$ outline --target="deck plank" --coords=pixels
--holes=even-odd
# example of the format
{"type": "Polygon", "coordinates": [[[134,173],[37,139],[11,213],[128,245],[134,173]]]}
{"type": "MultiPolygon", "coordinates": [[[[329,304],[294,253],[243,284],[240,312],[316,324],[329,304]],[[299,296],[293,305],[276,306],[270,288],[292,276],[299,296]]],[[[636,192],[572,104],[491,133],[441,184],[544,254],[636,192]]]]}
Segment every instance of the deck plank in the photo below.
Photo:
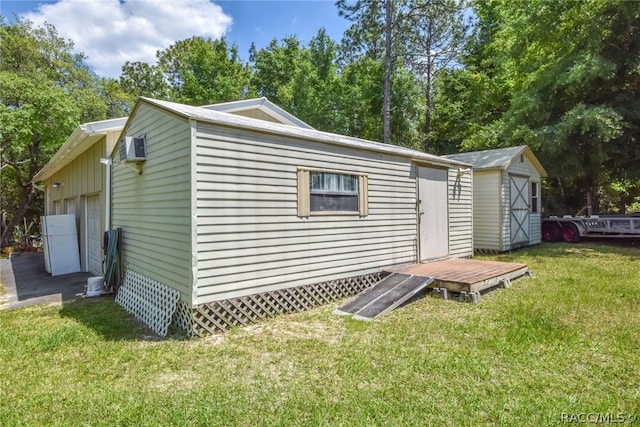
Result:
{"type": "Polygon", "coordinates": [[[495,285],[503,279],[511,280],[527,273],[528,268],[527,264],[467,259],[453,258],[419,264],[401,265],[385,269],[389,272],[397,272],[435,278],[435,282],[430,287],[445,287],[454,292],[465,291],[479,291],[495,285]]]}

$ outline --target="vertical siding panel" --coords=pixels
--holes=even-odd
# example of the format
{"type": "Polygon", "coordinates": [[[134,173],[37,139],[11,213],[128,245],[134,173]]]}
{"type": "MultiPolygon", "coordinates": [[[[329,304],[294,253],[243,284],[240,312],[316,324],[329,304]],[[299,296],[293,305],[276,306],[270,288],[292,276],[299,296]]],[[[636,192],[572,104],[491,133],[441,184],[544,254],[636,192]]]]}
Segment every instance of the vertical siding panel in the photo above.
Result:
{"type": "Polygon", "coordinates": [[[117,151],[114,155],[112,197],[112,227],[121,227],[123,231],[123,252],[125,267],[180,291],[184,301],[190,303],[193,283],[192,272],[191,211],[191,157],[190,124],[184,119],[175,117],[143,103],[133,117],[127,130],[127,136],[147,135],[147,160],[143,163],[141,176],[128,164],[119,161],[117,151]]]}
{"type": "Polygon", "coordinates": [[[491,170],[489,171],[478,171],[474,172],[473,197],[473,227],[474,249],[500,251],[502,246],[500,241],[502,234],[500,229],[502,224],[500,211],[501,207],[500,199],[501,195],[501,170],[491,170]]]}
{"type": "Polygon", "coordinates": [[[450,256],[461,257],[469,257],[473,255],[473,221],[472,190],[473,176],[471,172],[458,174],[459,168],[450,168],[448,173],[449,181],[449,252],[450,256]]]}
{"type": "Polygon", "coordinates": [[[501,217],[502,225],[501,230],[502,234],[501,239],[501,251],[507,251],[511,249],[511,222],[510,218],[511,196],[509,177],[509,173],[508,170],[501,170],[501,196],[500,200],[501,206],[501,217]]]}
{"type": "MultiPolygon", "coordinates": [[[[87,265],[85,218],[85,201],[87,195],[100,194],[101,209],[100,214],[100,225],[103,230],[105,225],[106,196],[103,191],[106,177],[105,168],[98,162],[105,150],[106,139],[119,131],[113,131],[100,139],[65,166],[45,181],[46,187],[46,206],[45,213],[54,214],[54,202],[59,204],[60,208],[63,212],[70,213],[68,204],[74,204],[77,228],[80,245],[81,268],[86,271],[87,265]],[[54,182],[62,182],[63,186],[56,189],[52,187],[54,182]]],[[[100,256],[104,255],[101,250],[100,256]]]]}

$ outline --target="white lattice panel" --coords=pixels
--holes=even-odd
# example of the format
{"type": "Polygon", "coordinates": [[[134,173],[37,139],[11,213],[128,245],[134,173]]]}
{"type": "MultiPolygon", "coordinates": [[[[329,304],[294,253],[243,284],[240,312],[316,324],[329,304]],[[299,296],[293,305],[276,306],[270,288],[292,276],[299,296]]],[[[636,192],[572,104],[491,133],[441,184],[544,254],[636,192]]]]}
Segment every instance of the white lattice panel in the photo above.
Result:
{"type": "Polygon", "coordinates": [[[160,336],[166,336],[168,328],[172,320],[180,295],[178,291],[157,281],[153,280],[131,270],[127,270],[124,282],[118,291],[116,298],[116,302],[160,336]]]}

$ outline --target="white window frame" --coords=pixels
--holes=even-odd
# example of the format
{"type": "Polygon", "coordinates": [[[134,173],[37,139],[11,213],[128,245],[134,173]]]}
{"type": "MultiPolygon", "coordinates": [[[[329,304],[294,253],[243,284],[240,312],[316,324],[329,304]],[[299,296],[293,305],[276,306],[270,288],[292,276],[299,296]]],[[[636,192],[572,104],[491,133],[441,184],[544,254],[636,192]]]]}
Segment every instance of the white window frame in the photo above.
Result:
{"type": "Polygon", "coordinates": [[[540,214],[540,183],[536,181],[531,181],[530,197],[531,201],[530,206],[530,212],[533,214],[540,214]]]}

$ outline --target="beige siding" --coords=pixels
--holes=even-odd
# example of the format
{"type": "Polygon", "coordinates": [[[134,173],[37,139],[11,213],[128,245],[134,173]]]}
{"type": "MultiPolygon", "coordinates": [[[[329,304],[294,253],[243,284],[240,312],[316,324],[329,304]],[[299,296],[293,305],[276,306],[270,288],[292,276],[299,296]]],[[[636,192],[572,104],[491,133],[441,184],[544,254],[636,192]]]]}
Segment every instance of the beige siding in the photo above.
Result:
{"type": "Polygon", "coordinates": [[[484,250],[501,251],[502,247],[499,240],[505,231],[501,229],[504,222],[501,215],[501,211],[504,204],[501,200],[502,183],[500,170],[493,170],[489,171],[478,171],[474,172],[473,181],[473,229],[474,248],[484,250]]]}
{"type": "Polygon", "coordinates": [[[127,164],[119,162],[117,150],[114,155],[112,198],[112,227],[123,227],[123,250],[125,267],[180,291],[185,302],[191,303],[193,280],[191,268],[192,253],[191,232],[191,173],[190,126],[188,121],[172,116],[146,105],[141,105],[125,134],[129,136],[147,135],[147,157],[141,176],[127,164]]]}
{"type": "Polygon", "coordinates": [[[307,284],[376,271],[385,266],[416,261],[416,216],[415,207],[416,185],[410,160],[398,157],[293,139],[228,129],[201,124],[198,129],[197,148],[198,288],[197,303],[204,303],[220,299],[307,284]],[[297,171],[299,166],[366,173],[368,177],[369,215],[365,217],[341,215],[299,217],[297,207],[297,171]]]}
{"type": "Polygon", "coordinates": [[[233,114],[246,117],[277,123],[282,123],[275,118],[256,108],[254,109],[237,111],[233,112],[233,114]]]}
{"type": "Polygon", "coordinates": [[[472,186],[473,176],[471,172],[458,174],[459,168],[449,168],[449,255],[456,257],[468,257],[473,255],[473,217],[472,194],[472,186]]]}
{"type": "MultiPolygon", "coordinates": [[[[106,140],[112,136],[102,138],[68,164],[45,181],[46,189],[45,214],[49,215],[65,213],[72,213],[76,214],[76,220],[79,242],[81,265],[83,271],[88,271],[88,257],[86,213],[86,198],[91,196],[100,195],[100,229],[104,230],[106,201],[103,190],[105,185],[106,173],[106,168],[100,164],[100,159],[106,155],[106,140]],[[53,182],[63,184],[57,188],[53,188],[53,182]]],[[[102,248],[95,248],[99,253],[90,254],[95,257],[102,257],[102,248]]]]}
{"type": "Polygon", "coordinates": [[[502,234],[500,237],[500,251],[507,251],[511,249],[511,202],[510,183],[509,172],[505,170],[500,171],[501,182],[500,195],[498,200],[501,204],[500,215],[500,221],[502,225],[502,234]]]}

